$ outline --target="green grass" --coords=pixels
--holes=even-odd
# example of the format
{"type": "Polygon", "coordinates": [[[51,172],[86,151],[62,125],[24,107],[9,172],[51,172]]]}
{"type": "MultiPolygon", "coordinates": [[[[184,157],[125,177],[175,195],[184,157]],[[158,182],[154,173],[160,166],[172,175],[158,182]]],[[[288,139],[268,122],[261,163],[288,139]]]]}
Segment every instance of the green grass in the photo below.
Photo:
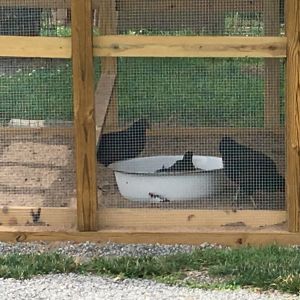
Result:
{"type": "Polygon", "coordinates": [[[25,279],[30,278],[35,275],[43,275],[51,273],[68,273],[76,270],[76,265],[72,258],[65,257],[56,253],[49,253],[45,254],[29,254],[25,255],[13,254],[5,256],[0,256],[0,277],[4,278],[8,278],[25,279]]]}
{"type": "MultiPolygon", "coordinates": [[[[233,59],[157,58],[119,58],[118,63],[117,91],[119,103],[119,116],[122,121],[130,122],[134,119],[144,115],[149,116],[153,122],[165,122],[171,119],[180,124],[196,126],[259,127],[263,126],[264,80],[263,76],[259,70],[263,70],[263,59],[233,59]]],[[[12,118],[58,120],[73,120],[72,93],[72,73],[71,64],[62,63],[33,70],[25,67],[17,73],[0,75],[0,121],[5,122],[12,118]]],[[[282,80],[281,92],[282,118],[284,111],[284,89],[282,80]]],[[[95,70],[98,79],[100,67],[96,66],[95,70]]],[[[283,67],[280,74],[283,78],[283,67]]]]}
{"type": "MultiPolygon", "coordinates": [[[[72,65],[70,61],[66,60],[59,62],[53,61],[53,63],[49,61],[45,64],[45,60],[38,60],[33,64],[37,67],[30,67],[25,64],[13,73],[0,73],[0,123],[6,123],[12,118],[42,120],[52,120],[69,121],[73,119],[72,83],[72,65]]],[[[99,59],[95,59],[95,77],[96,81],[99,79],[100,69],[99,59]]]]}
{"type": "Polygon", "coordinates": [[[45,119],[68,120],[72,119],[72,99],[71,95],[72,91],[71,72],[71,67],[69,63],[64,65],[59,65],[54,68],[47,67],[43,67],[36,69],[20,68],[16,74],[5,75],[0,77],[0,116],[3,122],[12,118],[33,119],[45,119]]]}
{"type": "MultiPolygon", "coordinates": [[[[263,59],[202,59],[158,58],[120,58],[118,66],[118,85],[119,111],[121,119],[129,121],[142,115],[148,115],[154,121],[162,122],[167,121],[172,117],[178,123],[189,125],[211,126],[262,127],[263,123],[264,90],[263,63],[263,59]],[[251,74],[251,68],[255,70],[251,74]]],[[[284,100],[284,89],[282,81],[281,92],[281,99],[282,105],[284,100]]],[[[281,75],[283,76],[283,69],[281,75]]]]}
{"type": "Polygon", "coordinates": [[[253,287],[265,290],[274,289],[296,294],[300,294],[300,249],[273,245],[264,247],[249,247],[218,249],[210,249],[196,250],[191,253],[165,256],[125,257],[96,258],[90,261],[81,264],[70,258],[55,253],[22,255],[13,254],[0,257],[0,277],[22,279],[31,277],[35,275],[54,273],[64,273],[73,272],[83,274],[105,275],[122,278],[135,278],[152,279],[169,284],[175,284],[197,288],[216,289],[232,289],[240,287],[253,287]],[[214,279],[211,283],[203,283],[193,279],[186,280],[186,271],[204,271],[214,279]]]}

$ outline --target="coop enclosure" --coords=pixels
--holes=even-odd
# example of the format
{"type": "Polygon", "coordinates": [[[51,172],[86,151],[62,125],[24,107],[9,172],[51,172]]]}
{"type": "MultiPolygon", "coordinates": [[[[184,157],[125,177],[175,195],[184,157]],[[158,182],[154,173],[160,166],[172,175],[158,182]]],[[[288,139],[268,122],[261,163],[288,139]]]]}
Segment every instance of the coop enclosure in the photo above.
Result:
{"type": "Polygon", "coordinates": [[[0,161],[0,240],[106,240],[130,242],[198,243],[203,241],[233,244],[278,242],[283,243],[299,243],[299,166],[299,107],[300,5],[297,0],[203,0],[85,0],[60,1],[56,0],[0,1],[0,161]],[[237,142],[239,146],[222,151],[221,140],[226,137],[237,142]],[[183,154],[193,153],[189,169],[183,162],[183,154]],[[148,121],[146,128],[131,129],[142,120],[148,121]]]}

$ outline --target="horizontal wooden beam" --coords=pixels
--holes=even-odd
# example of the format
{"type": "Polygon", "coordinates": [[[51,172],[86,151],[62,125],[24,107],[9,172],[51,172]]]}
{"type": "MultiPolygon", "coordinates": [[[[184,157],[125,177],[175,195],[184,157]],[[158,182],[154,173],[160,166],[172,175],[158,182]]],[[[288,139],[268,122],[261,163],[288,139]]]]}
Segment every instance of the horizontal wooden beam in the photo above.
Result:
{"type": "MultiPolygon", "coordinates": [[[[48,207],[42,207],[39,221],[43,224],[42,226],[52,227],[52,231],[54,227],[61,228],[63,227],[67,229],[74,228],[76,227],[76,208],[68,208],[60,207],[62,208],[48,207]]],[[[40,224],[38,223],[34,224],[31,214],[32,209],[34,213],[37,212],[38,207],[18,207],[2,206],[0,209],[0,229],[4,226],[27,226],[31,225],[36,226],[40,224]]]]}
{"type": "Polygon", "coordinates": [[[269,226],[286,222],[286,211],[264,211],[242,210],[234,212],[230,210],[174,210],[152,209],[142,210],[137,208],[133,209],[126,209],[106,208],[100,210],[98,215],[99,219],[99,223],[102,228],[109,227],[132,227],[137,230],[141,230],[147,228],[163,228],[167,227],[172,228],[177,227],[190,228],[211,227],[236,227],[241,228],[246,227],[260,227],[269,226]]]}
{"type": "Polygon", "coordinates": [[[74,136],[74,128],[65,126],[67,127],[60,126],[62,127],[31,127],[0,127],[0,134],[4,134],[15,138],[17,134],[18,135],[30,134],[43,136],[58,135],[74,136]]]}
{"type": "MultiPolygon", "coordinates": [[[[11,1],[5,0],[0,0],[0,6],[15,7],[19,7],[40,8],[53,8],[51,9],[60,8],[58,9],[65,8],[71,8],[71,1],[73,0],[53,0],[49,1],[41,0],[25,0],[27,1],[21,0],[15,0],[11,1]]],[[[93,5],[94,9],[100,6],[100,1],[98,0],[92,0],[93,5]]]]}
{"type": "Polygon", "coordinates": [[[69,241],[82,242],[87,241],[102,242],[109,241],[121,243],[152,243],[175,244],[200,244],[204,242],[232,245],[250,244],[254,245],[274,243],[285,244],[300,244],[300,234],[287,232],[284,228],[287,213],[283,211],[240,211],[236,213],[228,211],[166,210],[148,209],[145,216],[145,210],[134,209],[105,209],[97,213],[102,226],[107,225],[111,229],[105,229],[95,232],[75,232],[76,216],[76,210],[72,208],[41,208],[40,224],[34,224],[30,213],[32,208],[36,213],[38,207],[1,207],[0,214],[1,225],[0,230],[0,241],[7,241],[69,241]],[[241,226],[241,222],[247,223],[248,227],[241,226]],[[154,226],[155,224],[165,226],[161,228],[154,226]],[[261,227],[253,228],[256,224],[261,224],[261,227]],[[213,227],[201,226],[205,224],[213,227]],[[144,227],[146,222],[149,228],[144,227]],[[211,226],[216,224],[220,226],[211,226]]]}
{"type": "Polygon", "coordinates": [[[55,37],[34,37],[12,36],[0,36],[0,56],[5,57],[28,57],[51,58],[71,58],[71,38],[55,37]]]}
{"type": "MultiPolygon", "coordinates": [[[[162,227],[171,229],[175,227],[201,229],[201,227],[212,227],[216,228],[229,227],[235,228],[252,227],[257,227],[271,226],[275,224],[283,224],[286,220],[286,211],[272,211],[262,210],[258,211],[248,210],[243,210],[234,212],[230,210],[193,210],[189,209],[179,210],[147,209],[147,210],[135,208],[136,209],[114,208],[104,208],[97,212],[98,221],[101,228],[107,227],[111,228],[116,227],[133,227],[137,230],[142,230],[146,228],[158,228],[162,227]],[[145,216],[147,216],[147,220],[145,223],[145,216]]],[[[41,207],[41,221],[45,222],[48,226],[68,226],[73,225],[76,220],[76,208],[45,207],[41,207]]],[[[37,207],[12,207],[8,206],[0,208],[0,220],[2,226],[14,225],[23,226],[32,219],[30,214],[31,210],[37,211],[37,207]]]]}
{"type": "MultiPolygon", "coordinates": [[[[94,56],[109,57],[271,57],[275,58],[286,57],[286,46],[287,42],[285,37],[234,37],[184,36],[140,36],[112,35],[110,36],[95,37],[93,42],[94,46],[94,56]]],[[[53,58],[71,58],[71,38],[53,37],[31,37],[9,36],[0,36],[0,56],[5,57],[30,57],[53,58]]]]}
{"type": "Polygon", "coordinates": [[[94,38],[94,56],[122,57],[269,57],[278,58],[286,56],[286,47],[287,41],[285,37],[238,37],[228,36],[224,37],[214,36],[151,36],[109,35],[94,38]]]}
{"type": "Polygon", "coordinates": [[[5,231],[0,229],[0,240],[7,242],[21,242],[44,241],[68,241],[83,242],[87,241],[100,243],[104,242],[127,243],[141,243],[152,244],[156,243],[167,244],[184,244],[199,245],[205,242],[231,246],[248,245],[263,245],[276,243],[283,245],[300,245],[300,233],[291,233],[284,231],[271,231],[267,232],[251,231],[247,232],[239,231],[212,231],[206,230],[205,232],[177,231],[139,231],[117,230],[103,230],[96,232],[79,232],[71,231],[67,232],[39,231],[5,231]]]}

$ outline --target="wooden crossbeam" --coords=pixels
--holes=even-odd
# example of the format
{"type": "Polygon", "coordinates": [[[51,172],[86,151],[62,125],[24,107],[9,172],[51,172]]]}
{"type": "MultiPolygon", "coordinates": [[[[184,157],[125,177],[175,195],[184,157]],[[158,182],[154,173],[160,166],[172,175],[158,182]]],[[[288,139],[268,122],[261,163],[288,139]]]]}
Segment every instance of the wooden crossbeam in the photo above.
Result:
{"type": "MultiPolygon", "coordinates": [[[[287,41],[285,37],[231,37],[187,36],[183,37],[179,36],[137,36],[115,35],[106,35],[108,36],[95,37],[93,43],[93,52],[94,56],[107,57],[266,57],[275,58],[286,57],[286,49],[287,41]]],[[[7,57],[26,57],[59,58],[71,58],[71,38],[45,37],[29,37],[7,36],[0,36],[0,56],[7,57]]]]}
{"type": "Polygon", "coordinates": [[[109,227],[113,228],[114,226],[120,228],[125,227],[131,227],[140,230],[147,228],[173,228],[178,227],[188,228],[215,227],[219,228],[229,226],[242,228],[249,227],[260,227],[273,225],[282,223],[286,221],[286,211],[271,211],[263,210],[259,211],[243,210],[234,212],[230,210],[197,210],[193,209],[185,210],[174,210],[170,209],[166,210],[158,209],[145,209],[105,208],[98,212],[99,223],[102,228],[109,227]]]}
{"type": "MultiPolygon", "coordinates": [[[[226,210],[207,210],[185,209],[167,209],[167,210],[151,208],[147,209],[133,208],[103,208],[96,213],[100,228],[111,228],[116,227],[120,228],[133,227],[137,230],[142,230],[146,228],[167,228],[171,229],[179,226],[183,228],[195,228],[200,231],[202,227],[220,228],[232,226],[238,228],[245,226],[256,228],[284,223],[286,220],[287,215],[286,211],[275,211],[261,210],[257,211],[251,210],[242,210],[238,211],[226,210]],[[145,224],[145,217],[148,219],[145,224]]],[[[74,227],[76,219],[76,208],[41,207],[41,213],[40,220],[48,226],[53,228],[64,226],[70,228],[74,227]]],[[[39,207],[12,207],[8,206],[0,208],[0,216],[1,226],[7,226],[11,225],[24,226],[28,223],[33,223],[31,215],[31,210],[36,212],[39,207]]]]}
{"type": "Polygon", "coordinates": [[[9,228],[0,228],[0,240],[8,242],[56,241],[69,241],[82,242],[86,241],[95,242],[101,242],[130,243],[140,243],[153,244],[157,243],[166,244],[187,244],[198,245],[204,242],[235,246],[248,245],[263,245],[268,244],[295,245],[300,244],[300,233],[292,233],[282,230],[261,231],[223,230],[215,231],[209,230],[197,231],[175,230],[157,230],[149,231],[151,230],[135,231],[126,229],[122,230],[103,230],[95,232],[56,231],[41,231],[19,230],[13,231],[9,228]]]}
{"type": "Polygon", "coordinates": [[[0,36],[0,56],[7,57],[26,57],[55,58],[71,58],[71,38],[55,37],[33,37],[11,36],[0,36]]]}
{"type": "Polygon", "coordinates": [[[241,37],[231,36],[221,37],[217,36],[213,37],[209,36],[140,36],[116,35],[108,36],[94,37],[94,56],[101,56],[124,57],[274,57],[286,57],[286,37],[241,37]]]}

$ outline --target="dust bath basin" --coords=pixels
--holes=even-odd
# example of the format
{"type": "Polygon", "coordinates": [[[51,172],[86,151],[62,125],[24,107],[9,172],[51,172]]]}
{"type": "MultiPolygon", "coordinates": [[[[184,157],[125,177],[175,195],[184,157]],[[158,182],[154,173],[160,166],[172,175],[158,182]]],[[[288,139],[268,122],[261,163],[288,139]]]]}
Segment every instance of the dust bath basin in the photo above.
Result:
{"type": "Polygon", "coordinates": [[[114,172],[117,184],[120,192],[123,197],[129,200],[136,201],[156,201],[163,202],[187,200],[195,200],[210,196],[218,192],[222,189],[222,169],[223,167],[222,158],[211,156],[199,156],[193,155],[193,164],[198,170],[193,171],[171,172],[155,172],[163,167],[167,168],[173,165],[177,160],[181,160],[184,156],[158,156],[138,158],[114,163],[109,166],[114,172]]]}

